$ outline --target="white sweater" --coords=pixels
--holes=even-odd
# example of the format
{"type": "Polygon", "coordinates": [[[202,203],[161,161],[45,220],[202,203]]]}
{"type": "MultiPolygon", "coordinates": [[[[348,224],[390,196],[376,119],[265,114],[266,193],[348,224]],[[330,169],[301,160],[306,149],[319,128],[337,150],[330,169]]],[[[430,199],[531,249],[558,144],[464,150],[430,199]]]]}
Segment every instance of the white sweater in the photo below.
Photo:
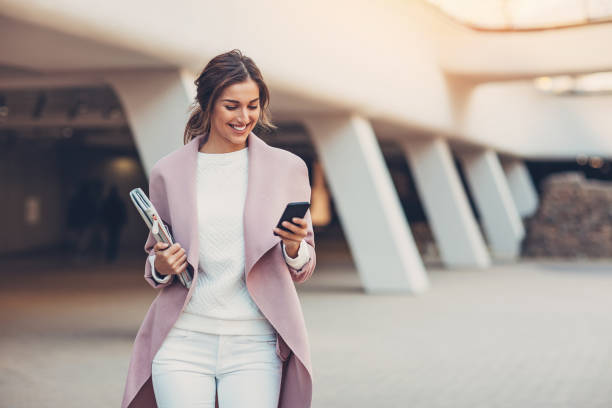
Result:
{"type": "MultiPolygon", "coordinates": [[[[198,159],[196,180],[199,239],[199,271],[193,294],[187,306],[176,322],[175,327],[196,331],[219,334],[267,334],[275,332],[273,328],[253,301],[247,290],[245,280],[245,260],[243,226],[243,216],[248,180],[248,147],[238,151],[220,154],[198,153],[198,159]]],[[[309,261],[308,249],[303,241],[295,259],[289,257],[283,249],[286,262],[291,266],[300,269],[309,261]]]]}

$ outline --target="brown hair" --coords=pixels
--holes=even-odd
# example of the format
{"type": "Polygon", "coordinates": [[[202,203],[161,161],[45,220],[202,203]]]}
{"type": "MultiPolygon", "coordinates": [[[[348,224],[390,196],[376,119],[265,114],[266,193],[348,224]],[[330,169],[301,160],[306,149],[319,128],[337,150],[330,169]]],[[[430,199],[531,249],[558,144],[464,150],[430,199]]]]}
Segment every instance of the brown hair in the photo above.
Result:
{"type": "Polygon", "coordinates": [[[184,145],[194,138],[200,135],[209,133],[212,114],[215,102],[222,93],[224,89],[233,84],[243,82],[250,78],[258,85],[259,93],[260,114],[258,125],[267,130],[275,128],[270,119],[269,104],[269,91],[258,68],[252,59],[243,55],[238,49],[233,50],[216,56],[207,64],[194,83],[198,89],[195,100],[192,104],[191,113],[184,132],[184,145]]]}

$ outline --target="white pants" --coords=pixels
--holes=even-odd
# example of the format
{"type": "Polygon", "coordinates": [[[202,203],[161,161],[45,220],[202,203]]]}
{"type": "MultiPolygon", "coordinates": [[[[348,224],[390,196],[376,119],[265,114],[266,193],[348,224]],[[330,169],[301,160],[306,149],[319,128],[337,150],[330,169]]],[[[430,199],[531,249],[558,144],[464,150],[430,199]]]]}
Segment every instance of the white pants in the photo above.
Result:
{"type": "Polygon", "coordinates": [[[152,381],[158,408],[215,408],[215,394],[218,393],[219,408],[277,408],[281,383],[282,363],[276,352],[276,334],[262,335],[222,335],[202,333],[173,327],[152,361],[152,381]]]}

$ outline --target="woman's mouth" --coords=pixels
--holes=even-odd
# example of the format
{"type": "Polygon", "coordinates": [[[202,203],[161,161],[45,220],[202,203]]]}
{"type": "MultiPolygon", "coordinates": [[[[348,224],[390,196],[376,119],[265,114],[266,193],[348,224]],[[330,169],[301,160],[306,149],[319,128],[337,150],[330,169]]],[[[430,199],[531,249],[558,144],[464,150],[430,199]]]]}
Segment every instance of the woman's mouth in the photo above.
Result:
{"type": "Polygon", "coordinates": [[[234,130],[238,132],[242,132],[247,128],[247,124],[245,124],[241,126],[234,124],[229,124],[230,127],[234,129],[234,130]]]}

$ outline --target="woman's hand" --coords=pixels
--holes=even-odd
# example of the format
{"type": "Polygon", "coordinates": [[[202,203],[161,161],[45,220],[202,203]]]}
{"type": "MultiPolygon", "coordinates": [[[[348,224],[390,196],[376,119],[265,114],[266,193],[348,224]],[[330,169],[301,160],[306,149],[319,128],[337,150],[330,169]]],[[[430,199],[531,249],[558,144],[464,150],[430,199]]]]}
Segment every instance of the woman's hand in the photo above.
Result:
{"type": "Polygon", "coordinates": [[[285,252],[292,258],[298,257],[297,256],[301,241],[307,236],[307,222],[304,218],[293,217],[292,222],[285,221],[281,224],[291,231],[285,231],[279,228],[274,228],[274,230],[281,238],[285,246],[285,252]]]}
{"type": "Polygon", "coordinates": [[[154,268],[159,274],[168,275],[174,275],[179,274],[185,271],[188,265],[186,261],[187,257],[186,252],[177,242],[168,248],[168,244],[159,242],[154,246],[155,255],[154,268]]]}

